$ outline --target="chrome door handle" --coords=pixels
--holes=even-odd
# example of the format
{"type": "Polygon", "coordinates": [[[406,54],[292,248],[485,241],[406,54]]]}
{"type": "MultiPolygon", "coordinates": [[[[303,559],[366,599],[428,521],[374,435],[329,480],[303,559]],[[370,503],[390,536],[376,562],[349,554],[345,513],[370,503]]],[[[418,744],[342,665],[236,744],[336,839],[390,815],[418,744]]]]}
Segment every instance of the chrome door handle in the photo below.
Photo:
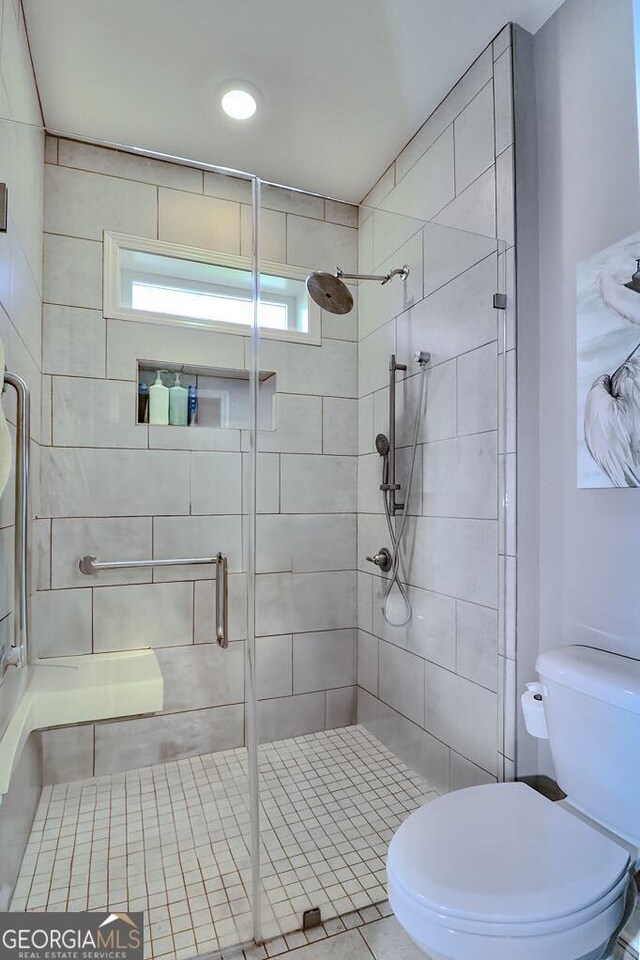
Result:
{"type": "Polygon", "coordinates": [[[223,648],[228,648],[228,565],[226,556],[219,552],[216,558],[215,610],[216,638],[218,645],[223,648]]]}

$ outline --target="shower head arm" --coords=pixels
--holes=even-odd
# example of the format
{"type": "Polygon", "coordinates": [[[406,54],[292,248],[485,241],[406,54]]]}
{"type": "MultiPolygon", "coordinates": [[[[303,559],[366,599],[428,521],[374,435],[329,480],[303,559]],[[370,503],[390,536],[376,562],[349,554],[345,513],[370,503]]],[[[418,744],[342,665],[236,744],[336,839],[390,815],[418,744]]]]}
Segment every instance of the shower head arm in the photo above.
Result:
{"type": "Polygon", "coordinates": [[[400,276],[403,281],[407,279],[410,270],[409,266],[405,264],[401,268],[397,268],[384,275],[360,274],[349,274],[344,272],[340,267],[336,267],[336,278],[343,280],[369,280],[376,281],[383,285],[387,283],[395,276],[400,276]]]}

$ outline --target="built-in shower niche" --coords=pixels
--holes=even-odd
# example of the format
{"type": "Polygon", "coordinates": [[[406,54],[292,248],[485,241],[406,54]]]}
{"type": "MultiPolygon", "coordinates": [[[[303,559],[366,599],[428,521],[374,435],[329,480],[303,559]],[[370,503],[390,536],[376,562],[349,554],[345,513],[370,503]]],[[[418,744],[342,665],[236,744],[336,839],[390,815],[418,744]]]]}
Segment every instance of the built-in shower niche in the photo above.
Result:
{"type": "MultiPolygon", "coordinates": [[[[169,425],[175,426],[216,428],[221,429],[250,429],[250,374],[248,370],[221,368],[151,361],[139,361],[137,383],[137,424],[150,423],[150,390],[160,374],[161,382],[169,389],[176,384],[177,373],[180,385],[187,390],[187,422],[175,422],[175,417],[169,417],[169,425]],[[196,398],[195,415],[193,409],[193,390],[196,398]]],[[[275,371],[259,371],[258,410],[258,428],[262,430],[274,430],[274,411],[277,380],[275,371]]]]}

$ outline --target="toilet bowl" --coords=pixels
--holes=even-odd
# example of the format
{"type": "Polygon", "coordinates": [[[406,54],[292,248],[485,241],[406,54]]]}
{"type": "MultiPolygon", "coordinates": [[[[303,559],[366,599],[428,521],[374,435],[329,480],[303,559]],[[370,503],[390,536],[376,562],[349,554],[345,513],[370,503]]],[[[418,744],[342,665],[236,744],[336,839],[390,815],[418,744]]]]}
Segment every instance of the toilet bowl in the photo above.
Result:
{"type": "Polygon", "coordinates": [[[389,900],[396,917],[414,941],[434,960],[600,960],[607,955],[610,944],[635,904],[635,885],[632,880],[636,859],[623,842],[619,843],[566,808],[552,802],[520,782],[471,787],[436,799],[411,815],[398,830],[389,847],[387,865],[389,900]]]}
{"type": "Polygon", "coordinates": [[[387,863],[389,901],[398,919],[417,944],[435,960],[601,960],[610,955],[615,939],[635,906],[640,835],[640,660],[589,647],[573,645],[542,653],[535,664],[540,683],[530,684],[523,698],[527,731],[548,741],[557,778],[568,799],[555,804],[522,783],[487,784],[450,793],[417,810],[401,826],[390,844],[387,863]]]}

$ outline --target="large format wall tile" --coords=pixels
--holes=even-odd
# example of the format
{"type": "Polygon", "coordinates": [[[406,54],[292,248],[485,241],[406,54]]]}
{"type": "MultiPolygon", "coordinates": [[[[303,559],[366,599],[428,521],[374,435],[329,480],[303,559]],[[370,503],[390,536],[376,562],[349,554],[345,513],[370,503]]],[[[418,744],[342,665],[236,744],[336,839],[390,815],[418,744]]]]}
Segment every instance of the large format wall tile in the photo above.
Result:
{"type": "MultiPolygon", "coordinates": [[[[169,517],[155,517],[153,521],[153,554],[155,559],[213,557],[220,551],[227,556],[229,574],[243,571],[242,546],[242,520],[240,516],[215,515],[211,516],[169,517]]],[[[181,567],[159,567],[154,570],[154,581],[210,579],[216,577],[213,563],[181,567]]]]}
{"type": "Polygon", "coordinates": [[[322,452],[326,454],[353,455],[357,450],[358,420],[358,405],[357,400],[325,397],[322,406],[322,452]]]}
{"type": "Polygon", "coordinates": [[[442,594],[497,608],[498,526],[497,521],[424,517],[416,519],[406,549],[412,552],[410,578],[416,580],[418,585],[442,594]]]}
{"type": "Polygon", "coordinates": [[[136,649],[146,647],[164,647],[193,643],[193,583],[160,583],[150,584],[117,586],[97,588],[93,591],[94,652],[136,649]]]}
{"type": "Polygon", "coordinates": [[[425,698],[424,689],[424,661],[420,658],[386,642],[381,642],[379,650],[379,698],[409,719],[421,726],[424,725],[425,698]]]}
{"type": "Polygon", "coordinates": [[[357,690],[354,686],[329,689],[326,692],[326,710],[325,723],[326,729],[333,729],[348,726],[356,723],[357,711],[357,690]]]}
{"type": "Polygon", "coordinates": [[[309,572],[327,570],[354,570],[355,564],[356,514],[300,514],[288,515],[278,514],[264,514],[257,517],[257,553],[256,568],[259,573],[278,572],[309,572]]]}
{"type": "Polygon", "coordinates": [[[432,664],[427,664],[425,690],[426,713],[425,728],[436,737],[492,775],[496,772],[497,695],[457,675],[432,664]]]}
{"type": "Polygon", "coordinates": [[[457,672],[471,680],[494,691],[497,690],[498,616],[497,611],[461,601],[457,601],[456,609],[457,639],[457,672]]]}
{"type": "Polygon", "coordinates": [[[298,634],[293,636],[293,689],[295,694],[353,685],[356,679],[356,642],[355,631],[351,629],[298,634]]]}
{"type": "Polygon", "coordinates": [[[58,144],[58,163],[62,166],[99,173],[132,181],[139,181],[150,184],[201,193],[203,188],[203,176],[202,171],[189,167],[148,158],[122,151],[108,149],[72,140],[59,139],[58,144]]]}
{"type": "Polygon", "coordinates": [[[476,234],[486,238],[496,236],[496,174],[493,164],[486,172],[482,174],[443,209],[435,218],[438,223],[460,230],[476,234]]]}
{"type": "Polygon", "coordinates": [[[159,239],[220,252],[235,254],[240,254],[240,211],[236,203],[160,187],[159,192],[158,233],[159,239]]]}
{"type": "Polygon", "coordinates": [[[259,699],[265,699],[290,696],[293,692],[293,685],[292,674],[293,668],[292,635],[275,635],[256,638],[256,671],[257,687],[256,694],[259,699]]]}
{"type": "Polygon", "coordinates": [[[453,126],[449,126],[400,181],[385,199],[383,204],[385,209],[409,217],[425,220],[429,220],[451,201],[455,195],[453,126]]]}
{"type": "Polygon", "coordinates": [[[457,517],[497,519],[497,432],[483,433],[424,445],[424,496],[423,511],[425,516],[457,517]]]}
{"type": "Polygon", "coordinates": [[[416,351],[427,349],[431,354],[432,362],[438,363],[460,355],[497,339],[497,318],[493,303],[493,295],[496,289],[497,275],[496,256],[484,260],[429,296],[410,311],[399,318],[397,324],[397,356],[412,357],[416,351]]]}
{"type": "Polygon", "coordinates": [[[44,235],[44,265],[43,282],[44,298],[48,303],[102,310],[102,244],[95,241],[85,240],[49,234],[44,235]]]}
{"type": "Polygon", "coordinates": [[[94,728],[92,724],[64,727],[45,730],[40,733],[42,752],[43,780],[44,785],[90,778],[94,775],[94,728]]]}
{"type": "Polygon", "coordinates": [[[498,426],[497,357],[496,343],[490,343],[457,358],[457,426],[459,435],[477,433],[490,430],[496,430],[498,426]]]}
{"type": "Polygon", "coordinates": [[[219,368],[244,369],[244,337],[169,324],[149,324],[133,321],[109,320],[107,324],[107,376],[112,379],[135,380],[137,376],[137,364],[140,359],[163,363],[178,363],[219,368]]]}
{"type": "Polygon", "coordinates": [[[53,305],[44,305],[42,322],[43,326],[43,373],[67,376],[105,377],[106,338],[106,323],[100,312],[53,305]]]}
{"type": "Polygon", "coordinates": [[[321,350],[315,346],[271,340],[263,340],[260,347],[260,364],[262,369],[277,371],[277,392],[286,393],[356,398],[357,344],[346,340],[324,340],[321,350]]]}
{"type": "Polygon", "coordinates": [[[164,694],[163,711],[167,713],[244,702],[244,643],[231,643],[228,648],[222,649],[216,644],[198,644],[187,648],[175,647],[156,650],[164,682],[164,694]]]}
{"type": "Polygon", "coordinates": [[[97,724],[95,728],[95,775],[100,776],[111,773],[143,767],[178,759],[242,746],[244,739],[244,726],[243,707],[239,705],[230,705],[186,712],[97,724]]]}
{"type": "Polygon", "coordinates": [[[101,241],[105,230],[124,233],[136,236],[155,238],[157,227],[157,191],[154,186],[128,180],[60,167],[47,164],[45,175],[45,230],[50,233],[101,241]]]}
{"type": "Polygon", "coordinates": [[[192,514],[238,514],[242,512],[242,491],[241,458],[239,453],[218,452],[214,453],[197,452],[191,454],[191,484],[190,488],[191,510],[192,514]]]}
{"type": "Polygon", "coordinates": [[[315,732],[324,728],[326,713],[326,701],[324,692],[314,692],[299,695],[263,700],[258,703],[258,739],[261,744],[315,732]]]}
{"type": "Polygon", "coordinates": [[[134,582],[146,582],[151,580],[151,570],[142,568],[99,572],[89,578],[81,573],[78,566],[79,559],[86,555],[92,555],[103,561],[151,559],[152,553],[152,519],[148,517],[122,518],[58,519],[52,520],[51,535],[51,550],[52,588],[65,588],[79,586],[100,586],[134,582]]]}
{"type": "Polygon", "coordinates": [[[454,124],[455,134],[455,172],[456,192],[460,193],[493,164],[495,158],[494,145],[494,109],[492,83],[488,82],[456,119],[454,124]]]}
{"type": "Polygon", "coordinates": [[[42,452],[42,516],[55,517],[101,517],[185,514],[189,512],[189,454],[178,452],[90,449],[46,448],[42,452]]]}
{"type": "Polygon", "coordinates": [[[357,238],[354,229],[340,225],[324,223],[292,215],[287,215],[287,262],[314,270],[334,271],[338,265],[347,273],[356,272],[357,265],[356,248],[357,238]]]}
{"type": "Polygon", "coordinates": [[[281,510],[286,513],[355,513],[356,503],[356,473],[357,465],[355,457],[290,455],[284,455],[282,459],[282,476],[281,480],[282,498],[281,510]]]}
{"type": "Polygon", "coordinates": [[[40,591],[34,595],[32,611],[33,632],[36,648],[35,655],[39,657],[55,657],[87,654],[92,652],[92,598],[90,589],[40,591]]]}
{"type": "Polygon", "coordinates": [[[136,388],[134,383],[121,381],[89,379],[78,377],[54,377],[53,384],[52,438],[54,446],[140,448],[147,446],[147,427],[136,423],[136,388]]]}

